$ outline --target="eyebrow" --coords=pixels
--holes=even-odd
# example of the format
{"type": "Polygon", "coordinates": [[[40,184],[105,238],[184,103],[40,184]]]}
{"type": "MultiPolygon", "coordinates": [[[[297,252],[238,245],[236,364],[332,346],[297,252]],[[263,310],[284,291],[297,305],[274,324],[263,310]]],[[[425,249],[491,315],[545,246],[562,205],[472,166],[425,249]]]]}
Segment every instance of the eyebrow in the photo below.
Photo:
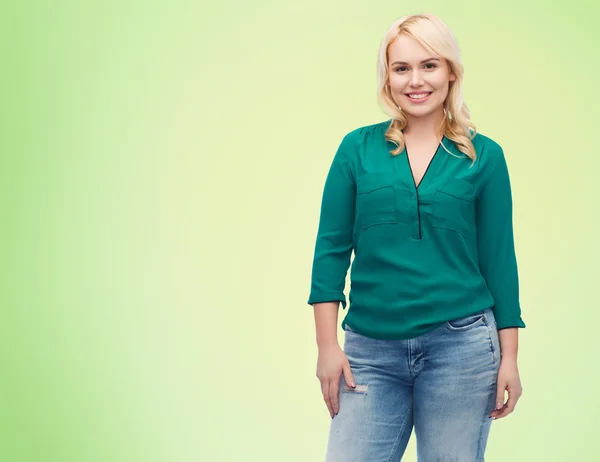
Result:
{"type": "MultiPolygon", "coordinates": [[[[434,61],[439,61],[439,59],[437,58],[430,58],[423,60],[419,63],[423,64],[429,61],[436,60],[434,61]]],[[[396,61],[391,65],[400,64],[409,64],[406,62],[400,61],[396,61]]]]}

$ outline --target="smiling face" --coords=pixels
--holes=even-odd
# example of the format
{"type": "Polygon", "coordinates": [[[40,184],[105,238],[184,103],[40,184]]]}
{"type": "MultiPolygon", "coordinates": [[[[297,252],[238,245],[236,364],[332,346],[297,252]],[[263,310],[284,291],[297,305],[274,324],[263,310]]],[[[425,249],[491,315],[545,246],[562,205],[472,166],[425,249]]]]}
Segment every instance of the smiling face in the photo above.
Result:
{"type": "Polygon", "coordinates": [[[455,75],[450,72],[449,66],[446,60],[432,55],[416,41],[407,35],[400,35],[390,46],[388,52],[389,82],[392,98],[409,119],[431,116],[439,116],[443,111],[443,104],[448,94],[449,82],[456,80],[455,75]]]}

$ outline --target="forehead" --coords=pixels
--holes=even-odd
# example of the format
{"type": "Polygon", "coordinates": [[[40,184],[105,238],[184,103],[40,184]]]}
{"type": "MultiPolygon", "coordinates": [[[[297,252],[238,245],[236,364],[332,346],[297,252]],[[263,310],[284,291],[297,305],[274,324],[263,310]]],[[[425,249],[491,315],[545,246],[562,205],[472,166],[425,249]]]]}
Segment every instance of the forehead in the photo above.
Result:
{"type": "Polygon", "coordinates": [[[423,60],[430,58],[437,57],[427,51],[424,47],[411,37],[403,34],[397,38],[390,46],[388,50],[389,62],[400,61],[404,61],[410,63],[418,63],[423,60]]]}

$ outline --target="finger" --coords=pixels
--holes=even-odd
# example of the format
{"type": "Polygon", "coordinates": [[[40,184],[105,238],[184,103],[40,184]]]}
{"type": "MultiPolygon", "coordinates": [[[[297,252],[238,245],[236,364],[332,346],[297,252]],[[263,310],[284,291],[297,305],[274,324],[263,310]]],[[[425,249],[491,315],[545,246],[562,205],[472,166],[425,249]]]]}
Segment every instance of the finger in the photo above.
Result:
{"type": "Polygon", "coordinates": [[[504,407],[499,410],[494,410],[490,413],[490,417],[495,418],[497,418],[500,414],[503,411],[504,407]]]}
{"type": "Polygon", "coordinates": [[[494,410],[490,413],[490,417],[494,417],[498,415],[499,412],[503,409],[504,403],[504,398],[506,386],[503,382],[501,384],[499,381],[497,388],[496,401],[494,410]]]}
{"type": "Polygon", "coordinates": [[[343,370],[345,380],[348,385],[354,388],[355,387],[355,383],[351,369],[351,368],[348,362],[344,367],[343,370]]]}
{"type": "Polygon", "coordinates": [[[499,412],[495,419],[496,420],[503,418],[507,416],[512,412],[508,406],[504,406],[502,410],[498,411],[499,412]]]}
{"type": "Polygon", "coordinates": [[[504,405],[502,409],[493,411],[492,416],[495,420],[499,419],[507,415],[508,413],[508,406],[506,405],[504,405]]]}
{"type": "Polygon", "coordinates": [[[329,397],[329,382],[325,381],[322,386],[322,391],[324,400],[330,414],[330,417],[333,418],[333,412],[329,397]]]}
{"type": "Polygon", "coordinates": [[[500,409],[495,409],[490,413],[490,417],[499,415],[501,413],[506,409],[507,405],[507,403],[504,403],[500,409]]]}
{"type": "Polygon", "coordinates": [[[505,394],[506,384],[502,383],[501,384],[499,383],[497,388],[496,405],[495,409],[498,410],[502,409],[505,403],[505,394]]]}
{"type": "Polygon", "coordinates": [[[337,414],[339,411],[338,397],[339,383],[340,382],[339,377],[338,379],[331,382],[330,381],[329,392],[329,396],[330,400],[334,414],[337,414]]]}
{"type": "Polygon", "coordinates": [[[499,401],[497,396],[496,401],[496,405],[495,409],[491,411],[490,416],[491,417],[496,417],[503,411],[506,406],[507,405],[503,402],[505,401],[499,401]],[[500,404],[500,406],[497,405],[500,404]]]}
{"type": "Polygon", "coordinates": [[[500,411],[495,411],[497,412],[496,419],[497,419],[505,417],[513,412],[515,408],[518,401],[520,395],[515,393],[511,395],[509,392],[509,398],[506,404],[500,411]]]}
{"type": "Polygon", "coordinates": [[[503,417],[513,412],[516,406],[519,396],[517,393],[509,393],[509,398],[506,404],[506,406],[502,411],[502,417],[503,417]]]}

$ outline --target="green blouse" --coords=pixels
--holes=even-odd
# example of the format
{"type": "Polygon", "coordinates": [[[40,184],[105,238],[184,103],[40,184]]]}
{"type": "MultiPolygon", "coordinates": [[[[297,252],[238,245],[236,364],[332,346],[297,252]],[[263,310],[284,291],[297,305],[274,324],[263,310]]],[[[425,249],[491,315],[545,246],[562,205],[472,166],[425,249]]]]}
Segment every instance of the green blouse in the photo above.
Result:
{"type": "Polygon", "coordinates": [[[498,329],[513,327],[524,328],[519,301],[518,273],[513,234],[511,189],[507,165],[502,148],[492,139],[477,133],[472,141],[478,155],[475,163],[458,149],[453,140],[443,138],[420,183],[416,186],[405,148],[400,155],[392,156],[389,152],[397,146],[385,139],[385,132],[391,120],[358,128],[345,135],[333,159],[324,186],[312,270],[309,304],[339,300],[346,309],[345,283],[352,255],[348,312],[341,323],[364,335],[380,339],[409,339],[433,330],[447,321],[493,308],[498,329]]]}

